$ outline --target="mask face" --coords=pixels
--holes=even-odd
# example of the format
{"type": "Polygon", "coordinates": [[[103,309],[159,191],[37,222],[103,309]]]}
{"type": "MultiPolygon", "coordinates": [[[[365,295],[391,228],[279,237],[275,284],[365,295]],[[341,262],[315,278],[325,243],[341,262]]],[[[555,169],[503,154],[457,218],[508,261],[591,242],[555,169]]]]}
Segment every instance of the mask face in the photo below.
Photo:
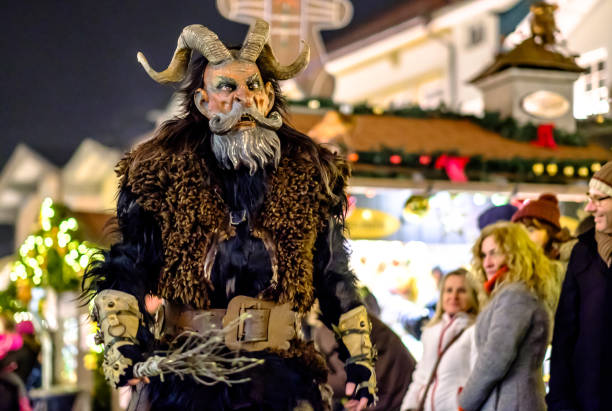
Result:
{"type": "Polygon", "coordinates": [[[209,126],[212,133],[212,148],[216,158],[222,167],[236,170],[245,166],[252,175],[259,169],[271,164],[277,167],[280,157],[280,141],[276,133],[282,124],[282,118],[277,111],[271,112],[274,102],[274,91],[271,82],[264,84],[256,64],[239,60],[233,60],[218,66],[208,65],[204,73],[204,89],[197,89],[194,98],[198,110],[209,119],[209,126]]]}
{"type": "MultiPolygon", "coordinates": [[[[267,117],[274,103],[274,91],[270,82],[264,84],[259,70],[256,64],[239,60],[233,60],[223,64],[215,66],[207,65],[203,76],[204,84],[204,89],[198,89],[196,93],[196,103],[205,116],[210,119],[218,115],[228,115],[238,103],[244,110],[254,110],[262,117],[267,117]]],[[[244,115],[235,125],[236,129],[256,127],[254,119],[249,119],[249,115],[244,115]]]]}

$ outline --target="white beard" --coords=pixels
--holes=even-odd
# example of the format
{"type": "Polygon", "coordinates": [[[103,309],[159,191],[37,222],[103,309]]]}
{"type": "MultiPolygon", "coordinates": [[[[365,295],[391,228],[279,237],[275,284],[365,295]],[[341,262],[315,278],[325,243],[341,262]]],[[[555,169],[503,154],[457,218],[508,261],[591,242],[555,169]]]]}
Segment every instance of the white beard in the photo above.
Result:
{"type": "Polygon", "coordinates": [[[230,131],[222,135],[213,134],[212,139],[212,149],[215,156],[221,167],[228,169],[237,169],[243,166],[248,168],[251,176],[259,169],[262,169],[268,165],[273,163],[276,168],[280,160],[281,147],[280,140],[275,131],[262,127],[258,127],[241,130],[230,131]]]}

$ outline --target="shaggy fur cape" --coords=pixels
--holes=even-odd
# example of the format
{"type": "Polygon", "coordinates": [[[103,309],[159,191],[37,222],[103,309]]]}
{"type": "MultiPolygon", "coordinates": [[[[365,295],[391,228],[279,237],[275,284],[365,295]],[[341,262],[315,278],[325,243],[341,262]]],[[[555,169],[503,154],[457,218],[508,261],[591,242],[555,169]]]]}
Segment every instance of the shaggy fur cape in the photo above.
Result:
{"type": "MultiPolygon", "coordinates": [[[[131,190],[140,206],[154,216],[162,234],[164,264],[161,269],[158,285],[158,295],[168,300],[202,309],[210,308],[209,294],[213,287],[210,276],[218,243],[235,235],[235,231],[229,220],[229,210],[221,195],[221,190],[203,158],[192,152],[168,153],[160,150],[157,155],[141,159],[136,149],[122,159],[117,169],[122,186],[131,190]]],[[[253,222],[252,234],[263,240],[272,262],[273,276],[270,287],[261,293],[260,297],[281,303],[292,302],[294,310],[305,314],[314,302],[313,277],[313,251],[317,237],[325,228],[338,202],[324,191],[320,173],[304,153],[299,151],[292,157],[284,153],[278,168],[271,174],[262,210],[253,222]]],[[[337,157],[336,161],[339,171],[331,185],[337,194],[343,196],[349,172],[345,162],[337,157]]]]}

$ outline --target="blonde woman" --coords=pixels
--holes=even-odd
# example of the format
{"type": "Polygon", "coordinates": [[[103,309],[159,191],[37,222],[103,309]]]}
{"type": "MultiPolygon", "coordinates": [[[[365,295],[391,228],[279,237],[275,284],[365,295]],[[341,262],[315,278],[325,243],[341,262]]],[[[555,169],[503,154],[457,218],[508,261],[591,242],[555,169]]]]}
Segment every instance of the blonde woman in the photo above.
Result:
{"type": "Polygon", "coordinates": [[[542,365],[551,330],[551,311],[558,289],[558,284],[552,272],[553,268],[541,248],[530,240],[525,230],[517,224],[505,222],[485,227],[473,248],[473,267],[476,275],[482,282],[490,298],[477,320],[474,332],[474,339],[478,356],[468,380],[459,398],[459,403],[464,411],[488,410],[511,410],[534,411],[547,410],[544,400],[545,390],[542,378],[542,365]]]}
{"type": "Polygon", "coordinates": [[[473,323],[478,312],[477,292],[468,278],[466,270],[461,269],[448,273],[442,280],[439,299],[434,316],[425,328],[422,335],[423,349],[423,357],[416,367],[411,384],[402,404],[402,410],[456,410],[458,406],[457,399],[458,388],[465,383],[469,374],[470,366],[469,362],[471,341],[470,332],[463,332],[473,323]]]}

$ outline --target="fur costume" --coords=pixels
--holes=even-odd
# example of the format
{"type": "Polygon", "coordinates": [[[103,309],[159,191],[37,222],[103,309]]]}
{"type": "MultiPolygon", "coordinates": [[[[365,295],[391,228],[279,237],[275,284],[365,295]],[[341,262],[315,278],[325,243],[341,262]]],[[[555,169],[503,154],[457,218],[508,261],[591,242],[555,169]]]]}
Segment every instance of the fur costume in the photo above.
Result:
{"type": "MultiPolygon", "coordinates": [[[[117,208],[117,222],[121,240],[102,253],[103,259],[90,263],[84,279],[85,296],[93,299],[104,290],[119,291],[134,296],[142,318],[135,340],[117,349],[136,364],[167,348],[172,335],[152,333],[156,321],[144,309],[147,294],[162,297],[165,303],[197,310],[225,309],[234,297],[243,296],[281,304],[289,303],[298,317],[307,313],[318,298],[324,322],[330,328],[346,321],[346,314],[362,305],[355,288],[355,278],[349,268],[344,233],[345,191],[349,170],[344,161],[286,124],[284,103],[276,80],[293,77],[307,62],[307,47],[291,66],[280,67],[268,46],[268,24],[257,20],[240,50],[229,50],[204,26],[187,26],[182,32],[170,67],[160,74],[152,70],[142,55],[138,57],[151,77],[159,82],[182,81],[183,114],[163,124],[152,139],[135,148],[122,159],[117,168],[120,184],[117,208]],[[260,95],[253,108],[235,119],[248,125],[256,121],[273,130],[280,144],[278,161],[269,161],[250,168],[237,164],[230,168],[213,149],[215,142],[212,128],[225,123],[220,118],[231,113],[215,115],[209,103],[213,97],[236,96],[232,112],[252,95],[260,95]],[[222,81],[229,83],[212,90],[206,80],[208,72],[223,71],[222,81]],[[232,64],[251,71],[247,81],[230,70],[232,64]],[[189,63],[192,47],[205,56],[189,63]],[[273,97],[265,113],[259,113],[269,104],[265,93],[273,97]]],[[[326,377],[325,361],[312,345],[297,338],[290,341],[289,349],[240,350],[239,355],[265,360],[263,364],[240,372],[235,378],[248,381],[235,384],[213,383],[205,386],[192,377],[169,373],[138,386],[132,409],[194,410],[203,408],[218,410],[260,410],[325,409],[325,391],[320,388],[326,377]]],[[[363,354],[357,346],[348,348],[340,342],[340,352],[347,363],[348,380],[357,384],[356,400],[375,400],[373,361],[373,348],[363,354]]],[[[120,377],[119,386],[140,375],[129,368],[120,377]]],[[[360,338],[369,344],[369,327],[362,327],[360,338]]],[[[348,328],[342,338],[356,330],[348,328]]]]}
{"type": "MultiPolygon", "coordinates": [[[[235,236],[237,230],[230,224],[228,206],[218,194],[222,188],[211,184],[210,172],[203,160],[191,153],[169,154],[160,152],[153,158],[134,164],[133,154],[126,156],[118,165],[118,176],[136,197],[136,202],[147,212],[152,213],[161,229],[165,263],[161,273],[156,294],[169,300],[203,309],[210,308],[211,304],[208,294],[214,288],[210,280],[212,267],[209,260],[216,252],[217,243],[235,236]]],[[[254,235],[270,245],[268,251],[272,261],[276,261],[270,286],[260,292],[281,303],[292,302],[296,311],[304,314],[311,308],[314,298],[312,252],[316,238],[326,226],[333,205],[330,198],[321,191],[321,177],[311,162],[301,156],[296,158],[284,157],[279,166],[270,176],[269,187],[263,202],[264,206],[251,228],[254,235]]],[[[340,188],[345,186],[347,167],[338,158],[337,163],[344,174],[337,176],[340,188]]]]}

